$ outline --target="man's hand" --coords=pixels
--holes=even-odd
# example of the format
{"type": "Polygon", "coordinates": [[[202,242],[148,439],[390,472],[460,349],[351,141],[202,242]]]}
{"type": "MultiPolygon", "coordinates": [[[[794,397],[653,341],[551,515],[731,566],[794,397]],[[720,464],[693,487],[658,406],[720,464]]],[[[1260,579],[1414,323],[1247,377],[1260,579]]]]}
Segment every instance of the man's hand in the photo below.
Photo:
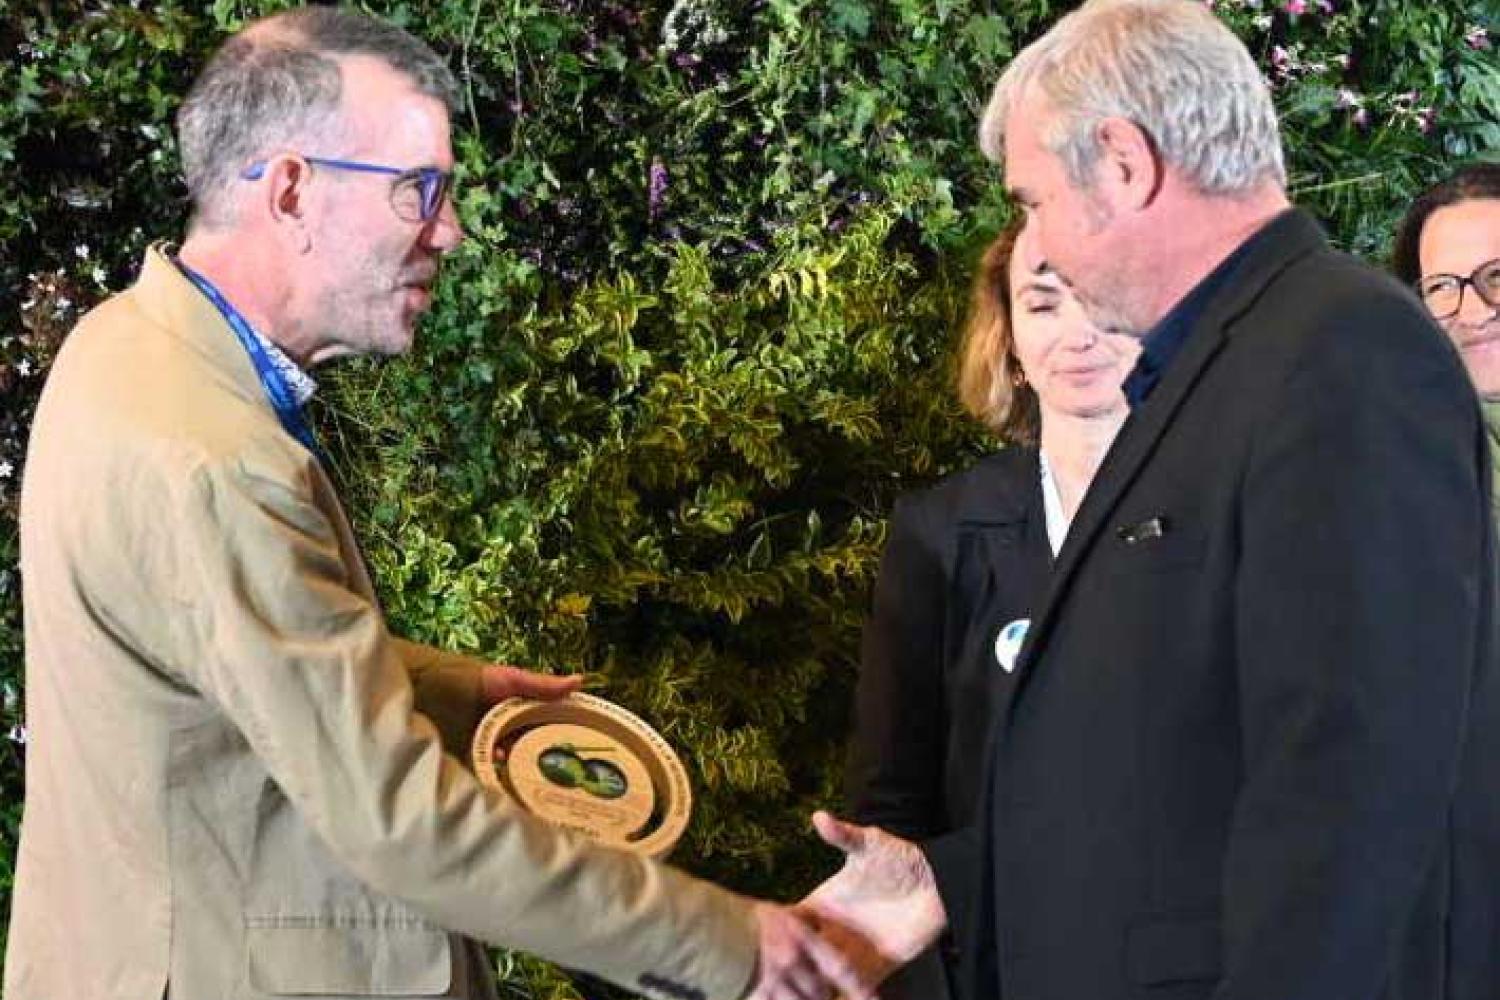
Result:
{"type": "Polygon", "coordinates": [[[511,697],[523,697],[546,701],[557,700],[578,690],[584,681],[579,675],[557,676],[536,673],[508,665],[493,664],[485,667],[481,675],[481,696],[486,704],[494,704],[511,697]]]}
{"type": "Polygon", "coordinates": [[[809,915],[773,903],[756,903],[755,912],[759,934],[758,966],[749,1000],[828,1000],[838,991],[843,1000],[875,1000],[871,984],[861,980],[849,956],[819,936],[809,915]]]}
{"type": "Polygon", "coordinates": [[[798,909],[814,918],[821,934],[839,948],[854,965],[858,978],[867,990],[931,945],[946,926],[946,915],[930,866],[916,845],[877,828],[846,823],[821,810],[812,816],[815,828],[824,841],[846,853],[844,866],[799,904],[798,909]]]}

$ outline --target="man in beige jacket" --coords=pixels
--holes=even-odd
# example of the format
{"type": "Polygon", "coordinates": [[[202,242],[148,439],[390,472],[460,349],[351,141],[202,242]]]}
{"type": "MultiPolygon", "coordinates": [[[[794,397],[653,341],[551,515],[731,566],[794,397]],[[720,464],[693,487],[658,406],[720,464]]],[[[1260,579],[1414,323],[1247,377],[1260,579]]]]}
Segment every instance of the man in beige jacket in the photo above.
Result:
{"type": "Polygon", "coordinates": [[[357,13],[312,7],[257,23],[225,44],[202,75],[179,115],[181,147],[196,214],[182,249],[152,248],[136,285],[90,312],[60,352],[35,420],[23,493],[22,543],[27,645],[27,799],[4,983],[9,1000],[204,1000],[288,995],[492,997],[492,975],[475,939],[523,949],[658,998],[824,998],[834,986],[867,997],[846,958],[814,933],[810,915],[742,898],[655,863],[592,845],[526,816],[483,788],[456,762],[484,705],[512,693],[559,695],[571,687],[404,642],[388,634],[348,524],[300,412],[314,364],[340,355],[407,351],[443,255],[463,238],[448,195],[453,77],[429,49],[404,32],[357,13]]]}

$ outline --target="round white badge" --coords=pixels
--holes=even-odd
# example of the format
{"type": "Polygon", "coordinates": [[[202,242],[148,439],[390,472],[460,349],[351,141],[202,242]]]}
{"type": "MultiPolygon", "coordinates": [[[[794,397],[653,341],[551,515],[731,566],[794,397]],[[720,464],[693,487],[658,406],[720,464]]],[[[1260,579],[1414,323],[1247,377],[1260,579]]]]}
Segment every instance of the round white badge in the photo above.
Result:
{"type": "Polygon", "coordinates": [[[1014,672],[1016,661],[1031,623],[1030,618],[1013,620],[1001,628],[997,634],[994,644],[994,655],[999,666],[1008,673],[1014,672]]]}

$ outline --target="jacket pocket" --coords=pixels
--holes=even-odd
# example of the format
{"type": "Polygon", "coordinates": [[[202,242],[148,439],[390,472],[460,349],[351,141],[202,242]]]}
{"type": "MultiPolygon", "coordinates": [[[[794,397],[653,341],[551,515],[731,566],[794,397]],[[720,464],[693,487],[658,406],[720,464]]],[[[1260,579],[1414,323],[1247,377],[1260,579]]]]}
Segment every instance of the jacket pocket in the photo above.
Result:
{"type": "Polygon", "coordinates": [[[1126,950],[1128,975],[1134,984],[1144,986],[1217,979],[1221,974],[1221,929],[1216,917],[1167,917],[1138,921],[1127,930],[1126,950]]]}
{"type": "Polygon", "coordinates": [[[409,924],[293,922],[282,920],[252,921],[246,929],[249,983],[256,991],[276,995],[299,996],[444,996],[452,984],[452,962],[448,933],[435,927],[414,922],[409,924]]]}
{"type": "Polygon", "coordinates": [[[1120,574],[1173,572],[1198,569],[1204,562],[1208,543],[1203,533],[1174,528],[1159,535],[1139,534],[1146,530],[1138,526],[1121,525],[1115,528],[1115,536],[1112,540],[1110,568],[1120,574]]]}

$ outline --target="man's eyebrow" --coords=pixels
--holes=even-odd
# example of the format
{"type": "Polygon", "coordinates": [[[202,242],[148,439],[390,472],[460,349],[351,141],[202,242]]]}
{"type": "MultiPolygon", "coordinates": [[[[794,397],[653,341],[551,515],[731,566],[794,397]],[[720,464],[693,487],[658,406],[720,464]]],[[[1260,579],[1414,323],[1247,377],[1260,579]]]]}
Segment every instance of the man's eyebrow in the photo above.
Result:
{"type": "Polygon", "coordinates": [[[1011,186],[1006,189],[1007,193],[1011,199],[1022,204],[1031,204],[1033,199],[1029,189],[1021,186],[1011,186]]]}

